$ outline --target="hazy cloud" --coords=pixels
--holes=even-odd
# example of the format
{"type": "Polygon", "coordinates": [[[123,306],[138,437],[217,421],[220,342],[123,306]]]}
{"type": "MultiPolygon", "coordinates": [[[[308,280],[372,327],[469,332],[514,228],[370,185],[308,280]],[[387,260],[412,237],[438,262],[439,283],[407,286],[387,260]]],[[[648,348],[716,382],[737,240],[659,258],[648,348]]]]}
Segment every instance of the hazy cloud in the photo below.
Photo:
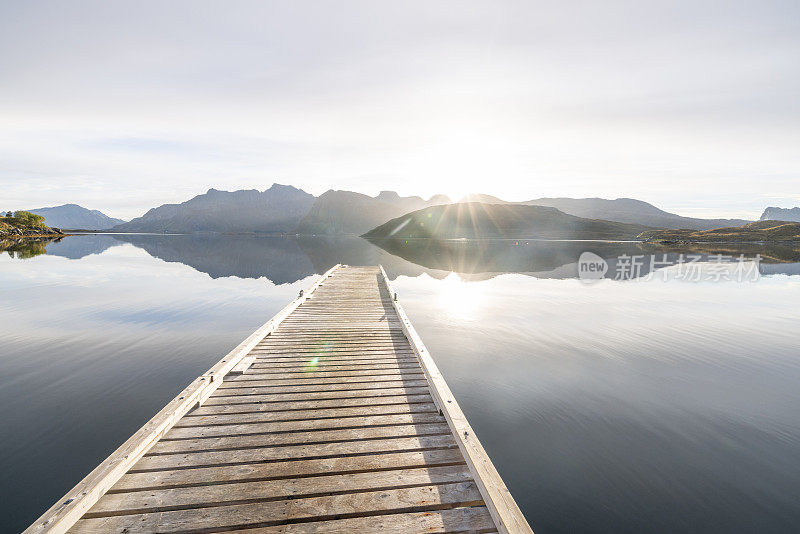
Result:
{"type": "Polygon", "coordinates": [[[666,208],[717,215],[757,215],[767,202],[784,206],[800,202],[800,5],[796,1],[440,2],[211,2],[197,0],[163,2],[41,1],[0,3],[0,180],[4,206],[17,207],[75,202],[130,218],[157,204],[183,200],[208,188],[266,188],[274,181],[295,184],[317,194],[333,186],[373,193],[391,187],[405,194],[457,193],[473,189],[516,200],[545,196],[640,197],[666,208]]]}

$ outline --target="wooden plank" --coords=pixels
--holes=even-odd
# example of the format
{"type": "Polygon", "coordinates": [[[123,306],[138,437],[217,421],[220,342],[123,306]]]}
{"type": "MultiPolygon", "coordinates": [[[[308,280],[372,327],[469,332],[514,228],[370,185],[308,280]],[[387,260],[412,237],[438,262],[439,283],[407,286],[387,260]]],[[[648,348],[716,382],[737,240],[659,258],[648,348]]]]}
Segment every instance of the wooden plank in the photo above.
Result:
{"type": "Polygon", "coordinates": [[[238,364],[231,369],[230,374],[233,375],[240,375],[247,371],[249,367],[253,364],[256,359],[256,356],[248,356],[243,358],[238,364]]]}
{"type": "Polygon", "coordinates": [[[318,343],[330,343],[343,346],[351,344],[362,344],[369,341],[386,342],[394,342],[407,343],[407,339],[402,332],[386,333],[373,333],[366,331],[353,334],[328,332],[317,332],[310,335],[304,335],[300,336],[285,333],[281,331],[276,331],[275,335],[263,341],[259,346],[273,344],[286,344],[290,345],[294,344],[303,345],[318,343]]]}
{"type": "Polygon", "coordinates": [[[217,437],[222,436],[242,436],[266,433],[308,432],[346,428],[355,428],[381,426],[417,425],[423,423],[436,423],[445,421],[443,417],[439,415],[438,411],[430,413],[343,417],[336,419],[329,419],[260,423],[194,427],[174,427],[160,440],[162,441],[217,437]]]}
{"type": "Polygon", "coordinates": [[[426,392],[421,394],[399,395],[388,395],[378,398],[373,396],[367,397],[349,397],[319,400],[298,400],[283,402],[265,402],[246,404],[210,404],[208,400],[203,406],[187,414],[183,419],[199,416],[223,414],[263,412],[297,412],[314,411],[322,409],[367,406],[404,405],[426,403],[432,403],[434,399],[426,392]]]}
{"type": "Polygon", "coordinates": [[[303,358],[296,360],[278,360],[270,361],[258,360],[251,367],[254,373],[269,372],[267,373],[278,372],[293,369],[304,369],[311,365],[318,369],[323,369],[327,371],[338,371],[344,369],[372,369],[374,365],[378,368],[397,366],[398,367],[419,367],[419,363],[415,357],[411,358],[394,358],[388,357],[384,359],[353,360],[343,359],[331,360],[327,358],[303,358]]]}
{"type": "Polygon", "coordinates": [[[253,371],[242,376],[233,378],[228,382],[239,384],[256,381],[296,380],[316,380],[334,378],[362,378],[380,376],[401,376],[423,374],[420,366],[416,364],[412,366],[392,366],[359,368],[351,369],[347,368],[341,369],[320,369],[314,366],[301,366],[292,370],[265,370],[253,371]]]}
{"type": "Polygon", "coordinates": [[[411,359],[359,360],[329,360],[323,357],[319,358],[315,357],[310,359],[304,359],[300,361],[294,361],[274,363],[262,363],[254,364],[251,373],[256,374],[275,374],[291,372],[302,372],[307,373],[341,371],[360,371],[394,369],[421,369],[417,360],[411,359]]]}
{"type": "Polygon", "coordinates": [[[473,482],[456,483],[333,495],[287,500],[262,502],[129,515],[82,519],[77,523],[72,531],[77,534],[107,534],[113,532],[159,532],[165,534],[189,531],[264,527],[289,522],[306,522],[367,516],[382,513],[401,513],[442,510],[460,506],[481,506],[481,494],[473,482]]]}
{"type": "Polygon", "coordinates": [[[355,391],[390,388],[421,387],[427,387],[428,383],[423,375],[419,378],[410,379],[402,378],[365,382],[360,382],[356,385],[351,383],[336,383],[330,382],[323,385],[315,384],[291,385],[273,385],[255,386],[251,384],[233,387],[218,388],[219,395],[261,395],[267,393],[325,392],[348,390],[355,391]]]}
{"type": "Polygon", "coordinates": [[[433,422],[404,425],[363,428],[343,428],[310,432],[302,431],[277,434],[264,434],[173,440],[169,441],[161,440],[151,448],[149,454],[171,454],[208,451],[231,450],[305,444],[377,439],[396,437],[414,437],[432,435],[450,434],[450,430],[446,422],[433,422]]]}
{"type": "Polygon", "coordinates": [[[382,397],[400,395],[421,395],[430,393],[426,382],[424,385],[416,387],[406,387],[400,386],[391,388],[375,389],[350,389],[314,392],[285,393],[268,393],[248,395],[231,395],[221,396],[213,395],[204,403],[203,407],[226,405],[283,402],[343,399],[351,398],[366,399],[374,399],[379,403],[382,397]]]}
{"type": "Polygon", "coordinates": [[[304,344],[325,342],[346,344],[351,343],[362,343],[369,340],[382,341],[400,341],[406,344],[407,340],[403,332],[398,332],[380,333],[367,331],[350,333],[346,332],[314,332],[304,335],[300,335],[284,332],[279,330],[259,345],[266,345],[271,343],[304,344]]]}
{"type": "Polygon", "coordinates": [[[485,506],[477,506],[424,512],[381,515],[283,525],[275,527],[267,527],[244,530],[225,531],[229,534],[341,534],[366,533],[397,534],[439,534],[459,532],[478,534],[496,532],[491,516],[485,506]]]}
{"type": "Polygon", "coordinates": [[[107,494],[160,489],[174,489],[182,487],[219,484],[266,481],[308,477],[313,480],[322,475],[334,475],[414,469],[438,466],[466,465],[458,447],[409,452],[389,452],[380,454],[314,459],[306,459],[265,463],[255,463],[142,472],[129,473],[122,477],[107,494]]]}
{"type": "Polygon", "coordinates": [[[226,382],[224,387],[218,389],[232,390],[242,388],[252,388],[261,387],[268,388],[291,387],[309,387],[317,391],[319,387],[344,386],[344,389],[351,389],[359,385],[374,383],[385,383],[392,382],[407,383],[425,379],[425,374],[421,371],[405,373],[383,373],[379,375],[368,375],[353,377],[348,376],[332,377],[320,377],[260,380],[246,380],[226,382]]]}
{"type": "Polygon", "coordinates": [[[304,351],[279,349],[267,351],[261,350],[255,350],[251,353],[257,360],[278,359],[282,358],[301,359],[305,358],[310,359],[315,357],[329,359],[341,358],[370,357],[379,359],[392,357],[403,358],[409,358],[414,356],[413,350],[406,345],[405,347],[395,347],[364,349],[332,350],[313,349],[304,351]]]}
{"type": "MultiPolygon", "coordinates": [[[[492,516],[499,533],[532,534],[532,530],[477,437],[474,431],[463,413],[430,354],[408,318],[399,302],[394,298],[391,303],[402,323],[403,329],[419,359],[431,388],[432,394],[452,431],[478,486],[486,505],[492,516]]],[[[391,294],[395,294],[381,265],[381,272],[386,289],[391,294]]]]}
{"type": "Polygon", "coordinates": [[[205,452],[147,455],[140,459],[131,469],[129,473],[203,467],[236,465],[305,459],[335,458],[342,456],[358,456],[391,452],[411,452],[415,451],[458,447],[450,433],[446,432],[442,434],[407,437],[386,437],[379,439],[372,439],[293,445],[275,446],[205,452]]]}
{"type": "MultiPolygon", "coordinates": [[[[176,488],[137,490],[120,493],[106,493],[84,518],[90,518],[195,509],[252,503],[265,503],[289,499],[293,500],[335,493],[342,494],[352,494],[369,490],[470,482],[471,474],[466,464],[452,465],[326,475],[247,482],[231,481],[217,484],[184,486],[176,488]]],[[[445,451],[452,455],[452,451],[445,451]]]]}
{"type": "Polygon", "coordinates": [[[341,353],[322,353],[318,352],[300,353],[283,352],[267,353],[253,353],[256,357],[256,362],[307,360],[317,358],[321,361],[336,360],[349,360],[354,361],[361,360],[395,358],[402,359],[417,358],[412,349],[407,350],[370,351],[341,353]]]}
{"type": "Polygon", "coordinates": [[[424,413],[438,413],[438,409],[431,399],[429,403],[407,404],[409,403],[367,406],[321,408],[311,411],[304,410],[276,411],[261,411],[244,413],[222,414],[205,414],[182,418],[173,428],[183,428],[205,426],[252,424],[270,422],[285,422],[328,419],[343,419],[363,416],[394,415],[424,413]]]}
{"type": "MultiPolygon", "coordinates": [[[[293,301],[229,353],[202,376],[197,378],[174,399],[73,488],[25,530],[24,534],[52,533],[57,534],[65,532],[177,421],[194,406],[206,399],[217,387],[224,376],[254,347],[271,332],[293,311],[304,302],[307,297],[301,297],[293,301]]],[[[337,265],[325,273],[306,291],[306,295],[313,293],[339,266],[337,265]]]]}
{"type": "Polygon", "coordinates": [[[346,364],[319,366],[314,362],[310,363],[297,364],[292,367],[285,368],[259,367],[242,376],[234,377],[232,381],[238,381],[293,378],[347,377],[374,375],[384,373],[401,374],[411,372],[421,372],[421,368],[418,362],[410,362],[400,363],[396,362],[353,366],[346,364]]]}

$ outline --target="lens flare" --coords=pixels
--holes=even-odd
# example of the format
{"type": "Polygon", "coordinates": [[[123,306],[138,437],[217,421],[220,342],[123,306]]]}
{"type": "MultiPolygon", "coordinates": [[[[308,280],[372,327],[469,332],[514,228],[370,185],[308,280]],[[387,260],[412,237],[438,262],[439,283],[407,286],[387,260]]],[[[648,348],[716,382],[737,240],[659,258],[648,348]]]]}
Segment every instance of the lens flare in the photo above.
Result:
{"type": "Polygon", "coordinates": [[[319,357],[314,357],[305,364],[305,368],[304,371],[307,372],[312,372],[318,369],[319,357]]]}

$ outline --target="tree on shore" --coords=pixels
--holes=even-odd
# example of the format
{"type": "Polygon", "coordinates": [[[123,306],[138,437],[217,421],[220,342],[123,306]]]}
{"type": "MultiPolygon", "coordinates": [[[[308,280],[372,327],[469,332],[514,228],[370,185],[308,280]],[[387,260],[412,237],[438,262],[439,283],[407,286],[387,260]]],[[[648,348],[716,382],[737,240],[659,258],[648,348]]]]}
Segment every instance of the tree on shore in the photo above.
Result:
{"type": "Polygon", "coordinates": [[[44,217],[40,215],[37,215],[27,211],[16,211],[13,216],[14,219],[16,219],[18,223],[27,226],[40,226],[44,225],[44,217]]]}

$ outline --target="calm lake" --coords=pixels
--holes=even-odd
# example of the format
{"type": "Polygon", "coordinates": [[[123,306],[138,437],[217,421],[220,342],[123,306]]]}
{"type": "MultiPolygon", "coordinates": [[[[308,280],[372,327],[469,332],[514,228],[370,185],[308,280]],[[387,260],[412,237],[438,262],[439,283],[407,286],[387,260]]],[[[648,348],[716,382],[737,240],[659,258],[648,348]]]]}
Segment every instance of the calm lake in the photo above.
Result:
{"type": "Polygon", "coordinates": [[[334,264],[384,265],[407,311],[494,462],[537,534],[574,533],[797,532],[800,512],[800,254],[790,250],[702,251],[653,251],[635,243],[561,242],[401,242],[377,246],[359,238],[326,239],[231,236],[88,235],[68,237],[45,248],[0,254],[0,418],[0,510],[4,531],[21,531],[192,381],[334,264]],[[606,260],[605,280],[578,280],[578,257],[586,250],[606,260]],[[761,264],[736,261],[739,253],[764,255],[761,264]]]}

